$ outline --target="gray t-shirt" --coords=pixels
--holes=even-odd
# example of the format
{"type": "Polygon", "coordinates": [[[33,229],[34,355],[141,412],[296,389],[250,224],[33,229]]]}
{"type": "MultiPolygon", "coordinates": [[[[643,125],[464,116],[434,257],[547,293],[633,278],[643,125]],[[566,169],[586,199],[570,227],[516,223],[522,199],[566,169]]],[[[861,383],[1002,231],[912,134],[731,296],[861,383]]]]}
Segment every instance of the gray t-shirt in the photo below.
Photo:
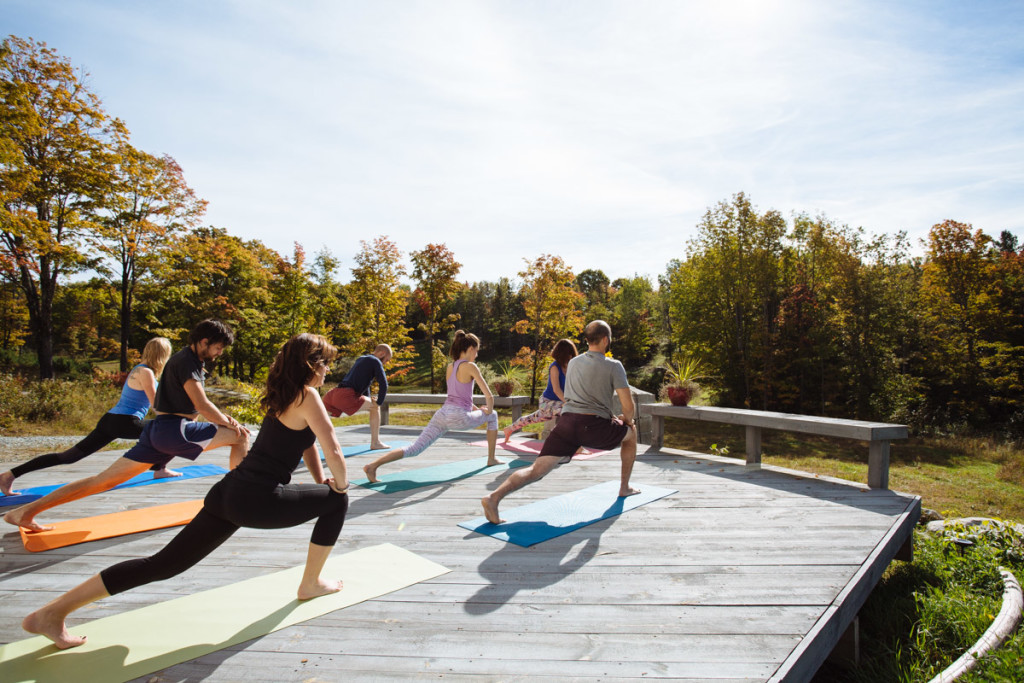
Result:
{"type": "Polygon", "coordinates": [[[562,412],[567,413],[590,414],[613,418],[613,400],[616,389],[629,387],[625,370],[620,361],[609,358],[598,352],[588,351],[569,360],[564,388],[565,402],[562,412]]]}

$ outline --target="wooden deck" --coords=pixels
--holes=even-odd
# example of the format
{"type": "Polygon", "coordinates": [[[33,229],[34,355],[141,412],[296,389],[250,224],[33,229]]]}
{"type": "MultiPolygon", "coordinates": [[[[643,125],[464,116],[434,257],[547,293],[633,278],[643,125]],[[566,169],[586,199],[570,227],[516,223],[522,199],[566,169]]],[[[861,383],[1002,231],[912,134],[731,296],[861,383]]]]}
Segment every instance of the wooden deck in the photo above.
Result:
{"type": "MultiPolygon", "coordinates": [[[[642,445],[632,481],[678,489],[679,493],[528,549],[462,530],[456,523],[480,515],[478,499],[508,475],[482,475],[436,487],[385,495],[353,486],[351,510],[336,553],[388,541],[452,569],[446,575],[171,668],[138,681],[541,680],[547,681],[653,679],[736,681],[806,681],[812,677],[918,520],[919,498],[770,467],[748,468],[741,461],[665,449],[645,453],[642,445]]],[[[0,643],[22,639],[21,616],[114,561],[153,553],[176,531],[162,530],[32,555],[23,549],[18,534],[4,527],[0,565],[0,643]]],[[[79,612],[70,625],[303,563],[311,526],[277,531],[243,530],[201,564],[177,578],[107,599],[79,612]]],[[[39,518],[53,521],[202,497],[214,480],[203,478],[111,492],[63,506],[39,518]]],[[[506,509],[618,478],[619,458],[612,453],[560,467],[544,480],[507,498],[506,509]]],[[[467,442],[483,438],[481,432],[450,434],[416,458],[394,463],[381,474],[483,456],[484,450],[467,442]]],[[[105,452],[71,466],[30,474],[18,484],[32,486],[69,480],[98,471],[121,452],[105,452]]],[[[367,442],[367,427],[338,429],[343,446],[367,442]]],[[[384,427],[384,438],[411,440],[418,428],[384,427]]],[[[204,454],[199,461],[227,465],[226,449],[204,454]]],[[[348,458],[351,478],[358,478],[368,455],[348,458]]]]}

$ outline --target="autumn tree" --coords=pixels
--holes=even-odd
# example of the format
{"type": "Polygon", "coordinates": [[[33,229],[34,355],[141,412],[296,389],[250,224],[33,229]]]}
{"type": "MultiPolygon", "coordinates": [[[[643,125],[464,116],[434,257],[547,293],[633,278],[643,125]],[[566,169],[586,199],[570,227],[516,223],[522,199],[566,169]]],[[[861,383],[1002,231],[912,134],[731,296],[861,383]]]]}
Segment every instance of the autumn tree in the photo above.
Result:
{"type": "MultiPolygon", "coordinates": [[[[439,333],[451,329],[459,318],[458,314],[441,315],[441,310],[463,286],[456,279],[462,265],[456,261],[453,253],[443,244],[428,244],[423,250],[411,252],[411,257],[413,264],[413,277],[417,284],[413,296],[426,319],[422,326],[428,342],[430,362],[430,385],[432,394],[436,389],[434,369],[436,364],[434,360],[438,355],[434,337],[439,333]]],[[[443,358],[445,354],[442,349],[439,355],[443,358]]]]}
{"type": "Polygon", "coordinates": [[[133,301],[137,283],[147,262],[146,256],[182,231],[195,225],[206,209],[206,202],[198,198],[185,181],[181,167],[169,156],[156,157],[136,149],[126,142],[118,148],[114,168],[115,177],[111,191],[103,198],[103,212],[91,242],[100,253],[115,264],[120,294],[120,364],[122,372],[128,369],[128,353],[133,301]]]}
{"type": "Polygon", "coordinates": [[[356,265],[351,269],[353,278],[347,289],[351,307],[349,318],[343,325],[348,341],[345,351],[351,355],[359,355],[370,351],[378,343],[388,343],[396,350],[392,363],[398,363],[392,370],[392,376],[398,376],[412,369],[407,365],[412,354],[402,349],[411,341],[404,318],[407,293],[399,280],[407,271],[401,260],[402,254],[395,243],[385,236],[379,236],[371,242],[360,241],[361,249],[355,258],[356,265]]]}
{"type": "Polygon", "coordinates": [[[92,227],[92,213],[98,200],[106,194],[111,182],[111,147],[125,135],[123,124],[106,116],[99,99],[84,86],[85,74],[77,74],[69,62],[43,43],[10,36],[0,46],[0,133],[2,162],[0,176],[3,205],[0,215],[0,267],[4,278],[17,284],[23,291],[37,350],[40,378],[53,377],[53,329],[52,307],[60,278],[80,270],[87,264],[82,242],[83,233],[92,227]]]}
{"type": "Polygon", "coordinates": [[[523,300],[525,318],[516,322],[514,328],[518,333],[531,335],[533,342],[533,362],[531,386],[531,402],[535,400],[537,389],[537,371],[542,355],[548,351],[556,340],[563,337],[576,338],[585,324],[580,310],[584,298],[575,288],[575,279],[571,268],[566,265],[561,257],[545,254],[531,262],[526,258],[527,268],[519,273],[522,283],[520,290],[523,300]]]}

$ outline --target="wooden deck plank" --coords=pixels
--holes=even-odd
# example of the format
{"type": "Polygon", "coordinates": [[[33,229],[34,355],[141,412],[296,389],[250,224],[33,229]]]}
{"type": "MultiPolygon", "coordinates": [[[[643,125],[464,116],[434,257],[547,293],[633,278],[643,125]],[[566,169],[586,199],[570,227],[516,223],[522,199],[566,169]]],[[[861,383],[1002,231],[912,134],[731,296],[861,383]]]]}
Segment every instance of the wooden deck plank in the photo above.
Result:
{"type": "MultiPolygon", "coordinates": [[[[668,450],[640,455],[633,482],[676,488],[679,493],[528,549],[460,529],[456,523],[480,515],[479,498],[497,487],[508,471],[390,495],[356,489],[336,553],[389,541],[452,569],[447,575],[166,670],[166,680],[348,680],[399,680],[443,677],[447,680],[623,680],[647,678],[730,681],[805,680],[825,655],[843,621],[853,618],[849,605],[863,599],[919,509],[917,498],[772,467],[750,468],[733,459],[668,450]]],[[[111,563],[156,552],[177,532],[167,529],[35,554],[26,552],[13,529],[0,539],[0,642],[21,639],[20,617],[111,563]]],[[[241,530],[201,564],[176,578],[103,600],[71,618],[70,625],[303,563],[311,525],[281,530],[241,530]]],[[[56,521],[202,497],[216,479],[205,478],[96,495],[44,513],[39,519],[56,521]]],[[[618,456],[608,455],[560,467],[547,478],[510,496],[502,505],[513,508],[618,477],[618,456]]],[[[470,444],[481,432],[448,436],[416,458],[395,463],[387,473],[482,456],[484,449],[470,444]]],[[[121,453],[101,453],[78,464],[25,476],[24,486],[72,480],[101,470],[121,453]]],[[[338,430],[343,446],[366,442],[366,427],[338,430]]],[[[385,427],[385,437],[410,439],[417,429],[385,427]]],[[[347,458],[351,478],[358,478],[368,456],[347,458]]],[[[226,449],[204,454],[199,461],[227,465],[226,449]]]]}

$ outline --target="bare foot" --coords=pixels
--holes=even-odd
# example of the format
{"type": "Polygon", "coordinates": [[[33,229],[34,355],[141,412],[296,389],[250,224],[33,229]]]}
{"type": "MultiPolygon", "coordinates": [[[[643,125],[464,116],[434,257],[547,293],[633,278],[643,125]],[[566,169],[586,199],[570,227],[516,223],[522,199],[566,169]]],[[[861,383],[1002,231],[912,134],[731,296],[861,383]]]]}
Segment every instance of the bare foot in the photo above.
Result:
{"type": "Polygon", "coordinates": [[[628,487],[620,488],[619,497],[626,497],[638,494],[641,492],[638,488],[628,487]]]}
{"type": "Polygon", "coordinates": [[[484,516],[491,524],[501,524],[506,521],[499,516],[497,506],[492,503],[490,497],[488,496],[481,499],[481,503],[484,510],[484,516]]]}
{"type": "Polygon", "coordinates": [[[494,466],[505,464],[500,460],[494,456],[490,456],[487,462],[487,467],[494,466]]]}
{"type": "Polygon", "coordinates": [[[12,472],[9,470],[0,474],[0,491],[3,495],[8,496],[12,494],[12,489],[15,478],[12,472]]]}
{"type": "Polygon", "coordinates": [[[58,649],[66,649],[82,645],[86,642],[86,637],[78,637],[70,635],[67,630],[63,619],[55,617],[46,613],[45,607],[29,615],[22,621],[22,627],[27,632],[44,636],[52,640],[58,649]]]}
{"type": "Polygon", "coordinates": [[[504,434],[504,439],[503,443],[508,443],[509,440],[514,431],[511,426],[504,428],[503,432],[504,434]]]}
{"type": "Polygon", "coordinates": [[[24,518],[24,513],[19,514],[20,507],[6,513],[3,519],[8,523],[19,527],[31,532],[36,532],[52,530],[55,527],[52,525],[40,525],[34,522],[31,518],[27,519],[24,518]]]}
{"type": "Polygon", "coordinates": [[[378,483],[379,481],[376,476],[377,467],[372,464],[368,464],[363,467],[363,470],[366,475],[369,482],[372,483],[378,483]]]}
{"type": "Polygon", "coordinates": [[[380,450],[389,449],[388,445],[381,442],[377,442],[375,443],[371,443],[370,448],[372,450],[380,450]]]}
{"type": "Polygon", "coordinates": [[[341,580],[331,581],[320,578],[315,584],[307,585],[300,585],[297,594],[298,600],[307,600],[329,594],[341,591],[343,587],[343,583],[341,580]]]}
{"type": "Polygon", "coordinates": [[[153,472],[154,479],[167,478],[179,477],[183,476],[183,472],[172,470],[168,468],[161,468],[153,472]]]}

